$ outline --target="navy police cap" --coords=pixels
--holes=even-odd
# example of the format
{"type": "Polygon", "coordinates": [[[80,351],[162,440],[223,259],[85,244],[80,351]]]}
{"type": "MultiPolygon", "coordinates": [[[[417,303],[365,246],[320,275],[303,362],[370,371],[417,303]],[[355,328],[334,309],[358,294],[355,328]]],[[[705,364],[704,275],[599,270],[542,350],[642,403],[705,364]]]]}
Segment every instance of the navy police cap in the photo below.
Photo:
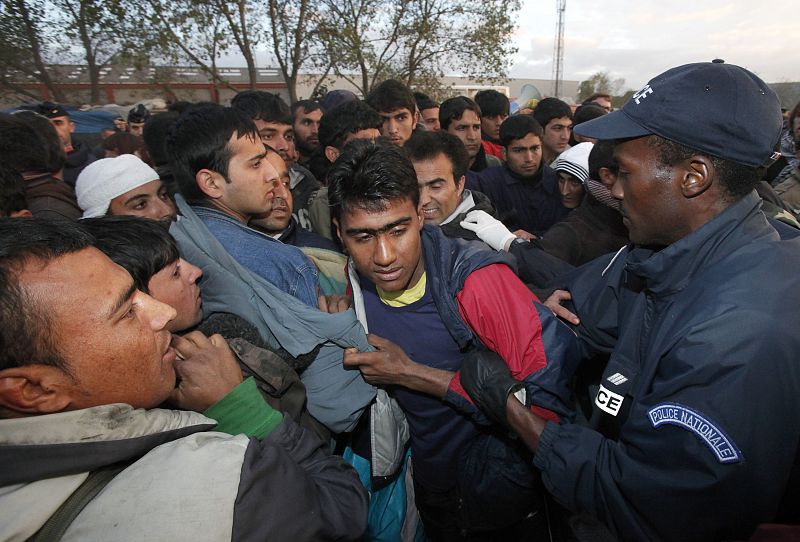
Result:
{"type": "Polygon", "coordinates": [[[36,105],[36,112],[50,119],[61,117],[69,117],[69,114],[63,106],[59,104],[47,101],[36,105]]]}
{"type": "Polygon", "coordinates": [[[715,60],[711,62],[689,64],[670,69],[652,79],[619,110],[576,126],[574,131],[580,135],[603,140],[633,138],[653,134],[720,158],[755,167],[766,165],[773,159],[782,128],[782,119],[779,100],[775,92],[753,73],[741,67],[715,60]]]}

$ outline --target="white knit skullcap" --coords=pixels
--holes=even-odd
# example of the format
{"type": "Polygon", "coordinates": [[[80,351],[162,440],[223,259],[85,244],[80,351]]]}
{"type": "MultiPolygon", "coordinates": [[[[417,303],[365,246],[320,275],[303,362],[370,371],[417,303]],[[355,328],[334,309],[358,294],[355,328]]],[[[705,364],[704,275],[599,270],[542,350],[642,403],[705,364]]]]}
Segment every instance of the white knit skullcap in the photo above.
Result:
{"type": "Polygon", "coordinates": [[[572,175],[578,179],[581,183],[585,183],[589,177],[588,164],[589,155],[593,147],[593,143],[589,142],[582,142],[568,149],[559,155],[556,160],[552,163],[551,168],[558,172],[561,171],[572,175]]]}
{"type": "Polygon", "coordinates": [[[75,189],[78,204],[83,211],[83,218],[101,217],[106,215],[111,202],[115,198],[146,183],[159,179],[157,172],[136,156],[131,154],[124,154],[117,157],[100,159],[86,166],[79,175],[76,182],[75,189]]]}

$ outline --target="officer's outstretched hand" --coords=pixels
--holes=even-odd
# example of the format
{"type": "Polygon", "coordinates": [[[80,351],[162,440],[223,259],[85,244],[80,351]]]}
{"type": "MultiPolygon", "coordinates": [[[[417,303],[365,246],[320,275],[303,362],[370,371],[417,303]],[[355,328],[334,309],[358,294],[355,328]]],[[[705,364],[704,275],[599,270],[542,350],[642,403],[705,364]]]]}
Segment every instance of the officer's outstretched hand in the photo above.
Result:
{"type": "Polygon", "coordinates": [[[477,237],[497,251],[508,250],[510,244],[516,238],[515,234],[511,233],[502,222],[496,219],[484,211],[480,210],[473,210],[468,213],[463,221],[459,222],[462,228],[473,231],[477,237]]]}
{"type": "Polygon", "coordinates": [[[469,395],[480,409],[488,416],[504,426],[508,426],[506,411],[506,404],[509,395],[525,387],[522,383],[512,377],[509,368],[500,356],[494,352],[486,350],[484,351],[473,351],[467,354],[460,370],[460,382],[469,395]]]}

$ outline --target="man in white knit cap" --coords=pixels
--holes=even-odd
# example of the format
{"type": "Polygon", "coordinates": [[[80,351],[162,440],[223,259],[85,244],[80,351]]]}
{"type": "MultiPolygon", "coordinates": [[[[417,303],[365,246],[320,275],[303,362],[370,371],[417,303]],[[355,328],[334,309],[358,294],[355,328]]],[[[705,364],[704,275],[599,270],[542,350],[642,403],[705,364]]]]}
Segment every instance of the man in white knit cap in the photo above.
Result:
{"type": "Polygon", "coordinates": [[[177,215],[175,206],[164,184],[160,179],[156,171],[134,155],[125,154],[117,157],[101,159],[87,166],[78,177],[76,184],[76,194],[79,206],[83,211],[83,218],[101,217],[107,215],[126,215],[139,216],[155,220],[174,221],[177,215]]]}
{"type": "Polygon", "coordinates": [[[594,143],[584,142],[568,149],[561,154],[551,165],[558,175],[558,185],[561,196],[562,205],[569,209],[574,209],[580,206],[586,192],[583,185],[589,177],[588,166],[588,158],[594,143]]]}

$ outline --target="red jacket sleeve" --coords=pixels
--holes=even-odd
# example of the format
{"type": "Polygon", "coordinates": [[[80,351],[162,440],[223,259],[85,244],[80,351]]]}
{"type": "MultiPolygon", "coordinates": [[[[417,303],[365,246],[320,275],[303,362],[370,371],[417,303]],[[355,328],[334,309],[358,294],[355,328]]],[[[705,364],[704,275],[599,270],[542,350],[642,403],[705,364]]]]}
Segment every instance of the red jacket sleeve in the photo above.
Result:
{"type": "MultiPolygon", "coordinates": [[[[548,364],[542,335],[542,325],[535,305],[539,300],[505,264],[492,264],[470,274],[456,299],[462,319],[473,331],[487,348],[499,354],[510,368],[513,377],[522,381],[548,364]]],[[[450,390],[464,397],[468,397],[461,385],[458,373],[450,382],[450,390]]],[[[546,419],[557,421],[558,417],[551,412],[534,406],[533,411],[546,419]]]]}

